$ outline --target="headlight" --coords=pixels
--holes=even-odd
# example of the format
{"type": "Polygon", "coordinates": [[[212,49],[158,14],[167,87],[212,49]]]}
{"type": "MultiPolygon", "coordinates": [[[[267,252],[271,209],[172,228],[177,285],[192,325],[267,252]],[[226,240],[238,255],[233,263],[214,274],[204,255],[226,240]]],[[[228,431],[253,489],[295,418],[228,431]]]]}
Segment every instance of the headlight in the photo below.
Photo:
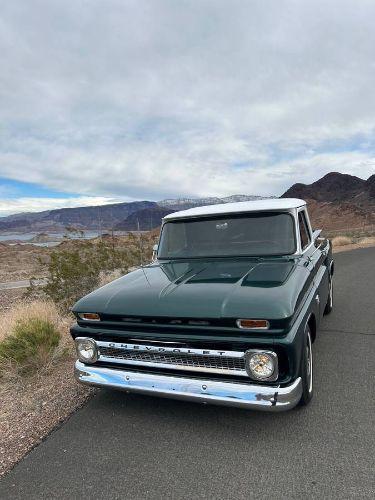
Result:
{"type": "Polygon", "coordinates": [[[96,344],[94,340],[89,338],[76,338],[75,341],[76,345],[76,349],[77,355],[80,361],[91,364],[96,362],[98,358],[98,353],[96,344]]]}
{"type": "Polygon", "coordinates": [[[247,372],[250,377],[256,380],[262,380],[273,381],[277,379],[278,375],[278,359],[276,354],[272,351],[250,350],[245,353],[246,367],[247,372]]]}

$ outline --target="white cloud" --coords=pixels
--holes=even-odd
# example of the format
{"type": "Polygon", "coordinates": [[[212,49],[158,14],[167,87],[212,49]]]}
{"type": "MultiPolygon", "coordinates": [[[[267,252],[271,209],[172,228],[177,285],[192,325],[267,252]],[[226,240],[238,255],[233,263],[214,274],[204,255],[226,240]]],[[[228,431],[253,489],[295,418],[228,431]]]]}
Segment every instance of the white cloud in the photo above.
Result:
{"type": "Polygon", "coordinates": [[[98,197],[88,197],[66,198],[39,198],[26,197],[22,198],[0,200],[0,217],[22,212],[39,212],[44,210],[48,210],[62,208],[68,208],[86,206],[91,206],[104,205],[110,203],[114,203],[125,200],[120,200],[112,198],[98,197]]]}
{"type": "Polygon", "coordinates": [[[361,2],[340,0],[307,2],[291,1],[173,1],[165,0],[120,2],[115,0],[59,3],[30,0],[21,4],[6,0],[0,13],[0,52],[3,58],[0,82],[0,176],[37,183],[64,192],[75,192],[85,196],[119,197],[158,199],[183,195],[199,196],[241,193],[258,194],[280,194],[294,182],[310,182],[333,169],[366,177],[374,173],[375,145],[375,94],[373,90],[375,67],[373,62],[375,3],[365,0],[361,2]]]}

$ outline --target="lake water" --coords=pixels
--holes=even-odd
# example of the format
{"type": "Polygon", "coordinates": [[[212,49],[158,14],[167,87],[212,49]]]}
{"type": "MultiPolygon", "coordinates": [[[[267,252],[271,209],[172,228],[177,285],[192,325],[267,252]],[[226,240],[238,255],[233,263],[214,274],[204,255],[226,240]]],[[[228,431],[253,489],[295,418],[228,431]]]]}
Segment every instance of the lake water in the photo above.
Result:
{"type": "MultiPolygon", "coordinates": [[[[66,233],[60,232],[46,232],[48,235],[51,241],[40,243],[35,243],[30,241],[41,232],[30,232],[28,233],[10,233],[0,234],[0,242],[4,242],[14,240],[18,241],[25,244],[32,244],[36,246],[55,246],[59,244],[63,239],[66,233]]],[[[84,231],[84,237],[69,234],[69,239],[90,239],[98,237],[100,233],[97,231],[84,231]]],[[[123,235],[127,233],[120,231],[118,232],[114,232],[114,235],[123,235]]]]}

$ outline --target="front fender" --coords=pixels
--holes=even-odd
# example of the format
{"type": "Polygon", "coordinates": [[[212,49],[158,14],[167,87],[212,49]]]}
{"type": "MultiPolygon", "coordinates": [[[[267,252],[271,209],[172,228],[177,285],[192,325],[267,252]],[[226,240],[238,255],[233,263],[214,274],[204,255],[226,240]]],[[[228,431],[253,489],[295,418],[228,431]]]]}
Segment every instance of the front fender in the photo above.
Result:
{"type": "Polygon", "coordinates": [[[288,333],[282,338],[275,338],[274,344],[286,353],[288,359],[289,369],[289,376],[290,380],[294,380],[300,375],[300,367],[302,355],[302,350],[304,343],[304,337],[306,325],[313,321],[312,328],[317,328],[319,324],[321,302],[319,298],[320,294],[320,289],[321,283],[324,278],[326,268],[322,267],[317,274],[314,280],[311,282],[309,290],[307,291],[305,300],[299,310],[288,333]]]}

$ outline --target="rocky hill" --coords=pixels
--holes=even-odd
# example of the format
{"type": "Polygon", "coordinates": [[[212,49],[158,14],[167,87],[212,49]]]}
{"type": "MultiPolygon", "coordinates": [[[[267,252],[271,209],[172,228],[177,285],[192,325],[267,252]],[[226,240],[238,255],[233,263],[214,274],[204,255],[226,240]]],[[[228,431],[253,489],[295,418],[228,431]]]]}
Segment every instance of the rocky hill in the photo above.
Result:
{"type": "Polygon", "coordinates": [[[375,223],[375,174],[366,180],[353,176],[336,172],[331,172],[312,184],[303,184],[299,183],[295,184],[284,193],[281,197],[287,197],[300,198],[309,202],[310,214],[315,225],[323,227],[326,229],[343,229],[374,225],[375,223]]]}
{"type": "Polygon", "coordinates": [[[281,197],[289,197],[307,199],[313,199],[317,201],[323,201],[336,202],[351,201],[357,203],[366,203],[370,201],[374,201],[375,181],[375,175],[371,176],[367,181],[351,175],[332,172],[326,175],[317,181],[309,185],[299,183],[295,184],[284,193],[281,197]]]}
{"type": "Polygon", "coordinates": [[[137,231],[135,230],[148,231],[154,229],[160,226],[163,217],[174,211],[173,210],[157,206],[147,208],[134,212],[130,215],[123,221],[117,224],[114,228],[115,230],[130,231],[137,231]]]}

